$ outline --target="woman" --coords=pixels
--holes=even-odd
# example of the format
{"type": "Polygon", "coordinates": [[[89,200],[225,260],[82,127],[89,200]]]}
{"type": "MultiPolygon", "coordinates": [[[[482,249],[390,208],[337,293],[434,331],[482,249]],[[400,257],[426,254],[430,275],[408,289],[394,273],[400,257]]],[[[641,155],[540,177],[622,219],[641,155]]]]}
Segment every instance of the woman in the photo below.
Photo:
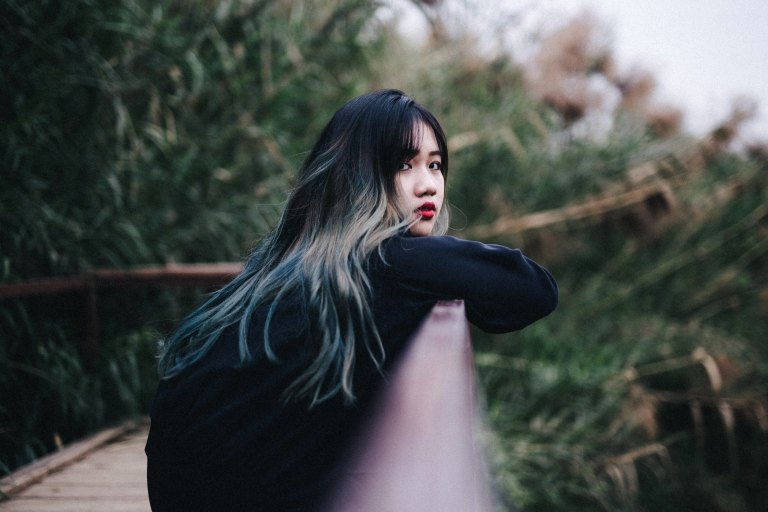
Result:
{"type": "Polygon", "coordinates": [[[376,396],[405,343],[439,299],[463,299],[469,320],[486,331],[503,332],[520,329],[553,311],[557,302],[557,286],[547,271],[515,250],[442,236],[449,222],[443,196],[448,167],[447,139],[433,114],[398,90],[383,90],[358,97],[341,108],[328,123],[300,170],[298,182],[275,229],[253,251],[239,276],[191,314],[164,344],[159,365],[162,379],[151,412],[152,424],[147,444],[149,492],[153,510],[316,510],[338,482],[347,447],[353,445],[376,396]]]}

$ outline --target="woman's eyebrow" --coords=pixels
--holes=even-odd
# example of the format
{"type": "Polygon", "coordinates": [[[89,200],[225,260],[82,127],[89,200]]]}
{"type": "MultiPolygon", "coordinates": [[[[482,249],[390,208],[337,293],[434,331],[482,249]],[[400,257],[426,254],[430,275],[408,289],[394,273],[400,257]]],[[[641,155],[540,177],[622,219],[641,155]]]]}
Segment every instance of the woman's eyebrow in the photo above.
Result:
{"type": "Polygon", "coordinates": [[[419,149],[413,148],[408,148],[410,149],[406,149],[403,153],[403,157],[409,160],[415,157],[419,153],[419,149]]]}

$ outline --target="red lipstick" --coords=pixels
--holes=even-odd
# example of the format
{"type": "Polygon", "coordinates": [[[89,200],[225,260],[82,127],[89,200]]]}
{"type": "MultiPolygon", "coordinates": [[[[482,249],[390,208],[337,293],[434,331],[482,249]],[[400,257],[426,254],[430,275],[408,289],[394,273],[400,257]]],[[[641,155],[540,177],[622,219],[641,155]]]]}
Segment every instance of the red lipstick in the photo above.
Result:
{"type": "Polygon", "coordinates": [[[425,202],[416,209],[416,212],[425,220],[431,220],[435,216],[436,212],[436,205],[432,202],[425,202]]]}

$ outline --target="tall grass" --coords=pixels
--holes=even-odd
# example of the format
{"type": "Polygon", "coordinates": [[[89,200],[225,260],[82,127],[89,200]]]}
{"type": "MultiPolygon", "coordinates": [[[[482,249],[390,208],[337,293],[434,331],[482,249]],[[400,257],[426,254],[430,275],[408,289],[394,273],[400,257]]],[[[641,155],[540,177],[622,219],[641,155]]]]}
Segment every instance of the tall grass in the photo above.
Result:
{"type": "MultiPolygon", "coordinates": [[[[561,286],[561,305],[554,315],[517,334],[495,337],[475,331],[476,359],[487,405],[497,487],[504,502],[525,510],[765,510],[768,497],[760,484],[766,477],[766,405],[768,288],[765,148],[746,157],[727,145],[738,132],[739,111],[703,141],[680,134],[677,110],[654,104],[649,74],[621,75],[593,20],[579,18],[544,37],[539,54],[522,65],[503,43],[493,47],[466,28],[477,4],[416,2],[429,21],[424,44],[396,33],[392,16],[382,16],[379,4],[360,0],[189,2],[79,0],[64,7],[7,1],[2,2],[2,101],[12,115],[2,125],[3,185],[0,190],[0,281],[76,273],[93,267],[238,259],[274,222],[297,164],[332,111],[352,95],[377,87],[401,87],[437,113],[450,136],[452,165],[448,195],[453,207],[453,235],[470,236],[475,228],[533,213],[579,205],[653,184],[667,191],[663,197],[533,229],[497,234],[490,240],[520,246],[552,268],[561,286]],[[613,108],[566,86],[598,77],[620,99],[613,108]],[[720,381],[701,388],[701,379],[715,364],[720,381]]],[[[196,298],[193,293],[122,291],[101,296],[102,353],[95,367],[85,367],[76,348],[82,335],[82,308],[74,298],[3,300],[0,319],[0,386],[11,391],[0,403],[0,469],[11,469],[98,425],[146,410],[155,384],[153,352],[156,340],[196,298]]],[[[514,29],[515,12],[493,15],[514,29]]],[[[510,27],[493,26],[486,32],[502,36],[510,27]]]]}
{"type": "MultiPolygon", "coordinates": [[[[768,430],[762,418],[766,409],[767,352],[763,341],[768,335],[765,302],[768,262],[765,161],[721,155],[699,168],[691,165],[671,182],[676,204],[669,216],[645,225],[625,222],[639,211],[619,211],[595,217],[590,224],[553,225],[554,233],[529,233],[524,236],[500,237],[502,241],[528,243],[538,251],[537,236],[549,243],[550,266],[562,287],[561,306],[554,316],[516,335],[490,338],[476,332],[477,361],[487,397],[490,421],[497,436],[499,486],[509,503],[530,510],[763,510],[768,498],[755,482],[766,478],[766,466],[756,460],[755,453],[764,453],[768,430]],[[685,387],[675,391],[676,405],[663,401],[663,393],[630,377],[636,369],[690,355],[698,349],[714,356],[724,387],[706,390],[685,387]],[[718,404],[704,410],[703,423],[697,423],[691,412],[702,403],[718,404]]],[[[576,152],[595,169],[591,179],[594,194],[609,186],[620,191],[627,179],[611,161],[611,150],[593,143],[566,149],[549,162],[563,176],[571,171],[568,159],[556,159],[576,152]]],[[[647,145],[621,148],[625,171],[647,145]]],[[[570,174],[572,201],[583,199],[578,174],[570,174]]],[[[690,150],[667,156],[683,162],[690,150]]],[[[542,180],[550,193],[559,186],[542,180]]]]}
{"type": "MultiPolygon", "coordinates": [[[[0,6],[0,75],[2,184],[0,194],[0,282],[79,273],[93,268],[174,262],[238,260],[274,223],[299,160],[336,106],[361,91],[361,81],[383,35],[372,15],[378,4],[362,0],[295,1],[249,0],[210,3],[206,1],[78,0],[66,3],[1,1],[0,6]]],[[[0,409],[0,460],[7,471],[104,423],[147,410],[154,377],[155,342],[189,305],[188,297],[169,293],[126,293],[100,295],[101,355],[92,368],[83,366],[77,350],[83,339],[84,299],[75,295],[49,299],[3,299],[0,323],[0,383],[4,393],[0,409]]]]}

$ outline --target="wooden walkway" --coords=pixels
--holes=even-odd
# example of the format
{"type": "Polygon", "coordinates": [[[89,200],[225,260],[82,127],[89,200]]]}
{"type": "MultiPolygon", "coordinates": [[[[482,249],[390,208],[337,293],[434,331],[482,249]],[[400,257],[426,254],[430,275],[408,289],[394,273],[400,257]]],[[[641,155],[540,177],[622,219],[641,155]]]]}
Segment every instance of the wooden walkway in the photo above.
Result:
{"type": "Polygon", "coordinates": [[[96,447],[79,458],[68,462],[62,467],[51,467],[47,476],[12,495],[10,500],[0,502],[0,512],[150,512],[146,486],[146,458],[143,450],[147,433],[147,426],[143,426],[96,447]]]}

